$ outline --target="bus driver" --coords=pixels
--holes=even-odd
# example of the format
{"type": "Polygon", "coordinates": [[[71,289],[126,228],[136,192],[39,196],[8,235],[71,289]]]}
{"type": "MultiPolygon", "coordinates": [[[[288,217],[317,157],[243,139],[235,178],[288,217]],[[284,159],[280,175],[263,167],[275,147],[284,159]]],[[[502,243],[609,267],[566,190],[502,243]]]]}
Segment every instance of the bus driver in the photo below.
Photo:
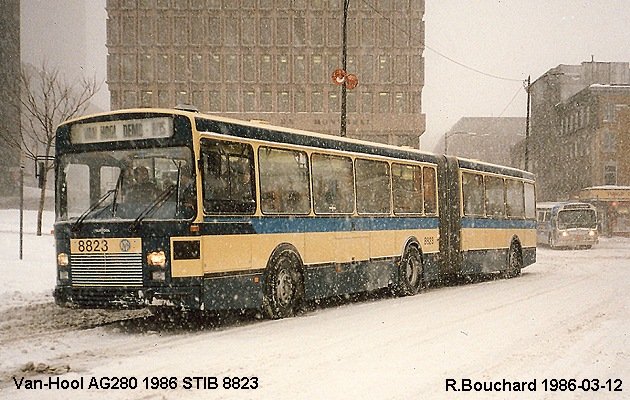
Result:
{"type": "Polygon", "coordinates": [[[138,166],[133,170],[134,183],[130,188],[128,200],[132,202],[143,202],[145,203],[154,200],[158,192],[156,187],[150,179],[148,169],[143,166],[138,166]]]}

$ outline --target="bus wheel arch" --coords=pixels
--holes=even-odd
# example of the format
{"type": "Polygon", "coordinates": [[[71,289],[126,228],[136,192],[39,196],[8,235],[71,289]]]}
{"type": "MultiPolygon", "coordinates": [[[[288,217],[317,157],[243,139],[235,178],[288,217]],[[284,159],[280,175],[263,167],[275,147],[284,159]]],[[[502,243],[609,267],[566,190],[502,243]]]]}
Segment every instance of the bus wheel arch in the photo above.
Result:
{"type": "Polygon", "coordinates": [[[296,248],[289,244],[284,243],[276,247],[269,258],[265,271],[265,278],[263,294],[263,311],[266,316],[272,319],[277,319],[294,316],[302,304],[304,297],[304,277],[302,260],[296,248]]]}
{"type": "Polygon", "coordinates": [[[521,270],[523,267],[523,255],[522,246],[520,240],[517,236],[513,236],[508,250],[507,257],[507,265],[504,274],[505,278],[512,278],[517,276],[521,274],[521,270]]]}
{"type": "Polygon", "coordinates": [[[409,296],[417,294],[423,288],[425,281],[424,272],[424,259],[422,250],[418,241],[414,238],[410,238],[407,242],[398,265],[398,278],[395,287],[395,294],[399,296],[409,296]]]}

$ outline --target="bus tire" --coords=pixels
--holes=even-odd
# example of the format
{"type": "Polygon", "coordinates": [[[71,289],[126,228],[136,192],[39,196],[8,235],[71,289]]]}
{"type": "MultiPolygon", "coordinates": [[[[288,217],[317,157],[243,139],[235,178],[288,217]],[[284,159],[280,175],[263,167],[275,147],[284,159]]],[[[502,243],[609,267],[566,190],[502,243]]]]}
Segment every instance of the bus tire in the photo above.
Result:
{"type": "Polygon", "coordinates": [[[273,319],[279,319],[294,316],[301,305],[304,296],[303,281],[302,275],[299,271],[300,260],[296,253],[288,248],[275,252],[268,262],[265,293],[263,304],[263,311],[266,317],[273,319]]]}
{"type": "Polygon", "coordinates": [[[417,246],[408,246],[399,264],[399,276],[397,288],[397,295],[402,296],[411,296],[417,294],[422,289],[424,282],[424,270],[422,256],[417,246]]]}
{"type": "Polygon", "coordinates": [[[522,250],[520,245],[518,241],[513,240],[508,251],[507,260],[507,267],[504,276],[507,278],[513,278],[521,274],[521,270],[523,266],[523,259],[522,250]]]}

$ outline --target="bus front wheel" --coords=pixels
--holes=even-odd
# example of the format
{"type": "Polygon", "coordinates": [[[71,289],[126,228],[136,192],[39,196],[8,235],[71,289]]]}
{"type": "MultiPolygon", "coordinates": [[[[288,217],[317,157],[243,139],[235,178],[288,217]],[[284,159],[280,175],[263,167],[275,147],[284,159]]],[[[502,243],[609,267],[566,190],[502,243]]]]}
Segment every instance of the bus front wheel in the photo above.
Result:
{"type": "Polygon", "coordinates": [[[269,261],[265,298],[263,306],[266,316],[273,319],[278,319],[293,316],[298,310],[301,304],[304,291],[302,277],[298,270],[299,262],[298,256],[291,250],[286,249],[276,253],[269,261]]]}

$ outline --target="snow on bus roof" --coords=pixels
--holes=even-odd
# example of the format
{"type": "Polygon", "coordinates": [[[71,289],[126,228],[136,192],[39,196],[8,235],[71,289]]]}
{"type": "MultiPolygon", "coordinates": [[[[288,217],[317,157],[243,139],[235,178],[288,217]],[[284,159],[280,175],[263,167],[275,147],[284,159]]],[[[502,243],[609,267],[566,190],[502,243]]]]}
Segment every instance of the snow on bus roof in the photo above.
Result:
{"type": "Polygon", "coordinates": [[[515,172],[525,172],[533,175],[533,173],[528,171],[509,166],[497,164],[492,163],[476,159],[472,159],[461,157],[457,157],[458,160],[466,162],[473,164],[478,164],[483,165],[488,167],[501,168],[499,169],[511,170],[515,172]]]}
{"type": "Polygon", "coordinates": [[[584,201],[574,200],[576,201],[568,200],[567,201],[563,201],[537,202],[536,204],[536,208],[538,209],[560,207],[560,206],[577,205],[587,205],[593,207],[590,203],[584,201]]]}
{"type": "Polygon", "coordinates": [[[620,190],[625,191],[630,190],[630,186],[626,186],[608,185],[603,185],[599,186],[595,186],[583,188],[582,190],[620,190]]]}

